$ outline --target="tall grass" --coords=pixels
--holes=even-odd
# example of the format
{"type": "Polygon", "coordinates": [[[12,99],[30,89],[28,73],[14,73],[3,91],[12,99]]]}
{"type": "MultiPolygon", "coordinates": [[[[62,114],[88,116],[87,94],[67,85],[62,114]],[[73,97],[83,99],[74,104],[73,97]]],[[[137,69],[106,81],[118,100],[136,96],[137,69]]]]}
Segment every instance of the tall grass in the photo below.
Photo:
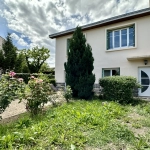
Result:
{"type": "Polygon", "coordinates": [[[77,149],[81,150],[87,148],[105,148],[109,149],[109,146],[112,145],[118,148],[124,145],[129,147],[133,149],[137,147],[146,147],[146,146],[150,148],[148,140],[142,137],[139,139],[135,136],[133,131],[128,128],[128,126],[122,123],[124,119],[132,109],[130,109],[134,106],[123,106],[115,102],[102,102],[97,100],[91,101],[80,101],[72,102],[68,104],[64,104],[60,106],[48,109],[45,115],[40,115],[32,119],[28,115],[20,119],[13,124],[5,125],[0,125],[0,149],[60,149],[64,150],[77,149]]]}

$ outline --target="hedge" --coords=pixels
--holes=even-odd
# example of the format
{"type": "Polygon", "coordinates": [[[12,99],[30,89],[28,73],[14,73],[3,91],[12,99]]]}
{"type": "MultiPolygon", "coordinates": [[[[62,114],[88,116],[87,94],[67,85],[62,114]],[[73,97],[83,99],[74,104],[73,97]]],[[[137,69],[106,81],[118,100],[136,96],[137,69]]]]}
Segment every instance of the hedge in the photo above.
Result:
{"type": "Polygon", "coordinates": [[[99,82],[99,83],[102,88],[103,97],[107,100],[112,100],[121,102],[126,103],[127,103],[133,100],[133,89],[137,87],[139,87],[139,85],[136,80],[136,78],[129,76],[114,76],[110,77],[105,77],[100,79],[99,82]]]}
{"type": "Polygon", "coordinates": [[[32,74],[28,73],[16,73],[15,77],[16,76],[18,78],[23,78],[25,83],[27,84],[31,76],[34,76],[40,78],[44,80],[48,83],[50,83],[54,85],[55,87],[56,85],[56,80],[55,80],[53,75],[49,74],[37,73],[32,74]]]}

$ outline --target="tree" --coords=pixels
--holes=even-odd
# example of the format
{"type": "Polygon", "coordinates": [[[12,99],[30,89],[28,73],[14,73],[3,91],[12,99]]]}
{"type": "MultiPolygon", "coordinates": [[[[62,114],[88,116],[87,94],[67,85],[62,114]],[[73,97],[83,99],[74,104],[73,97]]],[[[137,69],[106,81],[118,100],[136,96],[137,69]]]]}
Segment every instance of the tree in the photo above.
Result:
{"type": "Polygon", "coordinates": [[[6,69],[13,70],[15,66],[16,56],[17,58],[17,52],[16,54],[17,48],[13,45],[12,41],[11,36],[8,32],[8,34],[5,41],[4,42],[3,46],[2,46],[3,48],[4,49],[0,50],[0,64],[4,71],[5,73],[6,69]]]}
{"type": "Polygon", "coordinates": [[[29,70],[27,65],[26,60],[24,53],[24,51],[18,51],[16,60],[15,64],[15,68],[14,71],[18,73],[29,73],[29,70]]]}
{"type": "Polygon", "coordinates": [[[74,33],[73,32],[73,37],[68,41],[70,41],[67,61],[64,65],[66,73],[66,84],[70,86],[73,92],[73,96],[85,99],[91,98],[92,94],[93,85],[95,81],[95,76],[92,72],[94,68],[93,64],[94,60],[93,56],[92,55],[92,49],[90,45],[88,44],[86,44],[86,39],[80,27],[77,27],[74,33]]]}
{"type": "Polygon", "coordinates": [[[49,67],[48,63],[44,62],[39,71],[42,72],[50,72],[51,70],[50,65],[49,67]]]}
{"type": "Polygon", "coordinates": [[[40,69],[43,64],[50,56],[50,50],[46,48],[42,47],[43,48],[34,47],[31,51],[30,49],[25,52],[25,56],[28,68],[31,74],[32,73],[38,73],[40,69]]]}

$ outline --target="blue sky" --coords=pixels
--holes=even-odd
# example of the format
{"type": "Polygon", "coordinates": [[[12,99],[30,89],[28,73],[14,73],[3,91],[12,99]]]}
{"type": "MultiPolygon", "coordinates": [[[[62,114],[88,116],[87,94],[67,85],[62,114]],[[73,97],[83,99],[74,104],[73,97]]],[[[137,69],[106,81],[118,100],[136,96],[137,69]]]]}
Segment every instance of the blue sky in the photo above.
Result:
{"type": "Polygon", "coordinates": [[[25,1],[19,0],[0,0],[0,36],[6,38],[8,31],[12,36],[13,42],[20,50],[25,48],[26,49],[31,48],[35,46],[39,46],[39,47],[43,46],[51,50],[51,56],[48,60],[49,65],[54,68],[55,60],[55,39],[49,39],[49,34],[51,34],[73,28],[79,25],[79,26],[87,24],[98,21],[118,15],[137,10],[142,9],[149,7],[149,0],[96,0],[92,1],[88,0],[23,0],[25,1]]]}

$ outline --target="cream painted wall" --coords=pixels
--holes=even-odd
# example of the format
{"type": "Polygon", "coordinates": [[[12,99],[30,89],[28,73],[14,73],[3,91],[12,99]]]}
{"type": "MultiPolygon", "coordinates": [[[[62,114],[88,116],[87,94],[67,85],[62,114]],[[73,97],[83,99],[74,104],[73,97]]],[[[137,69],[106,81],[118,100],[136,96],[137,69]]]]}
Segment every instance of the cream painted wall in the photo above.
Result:
{"type": "Polygon", "coordinates": [[[2,49],[2,45],[4,41],[4,40],[1,36],[0,39],[0,49],[2,49]]]}
{"type": "MultiPolygon", "coordinates": [[[[87,44],[88,43],[91,45],[94,58],[94,70],[93,72],[96,76],[96,82],[94,83],[98,83],[99,78],[103,77],[102,76],[102,68],[115,68],[120,67],[120,75],[128,75],[136,77],[138,80],[138,67],[145,67],[143,60],[129,61],[128,62],[127,57],[137,56],[144,55],[150,55],[150,16],[146,16],[146,17],[139,18],[111,25],[84,31],[84,33],[86,33],[87,44]],[[132,24],[135,23],[135,40],[136,44],[135,48],[125,49],[120,50],[106,51],[106,30],[110,28],[115,28],[131,24],[132,24]]],[[[66,50],[67,38],[71,37],[71,35],[67,36],[65,36],[57,38],[56,40],[56,44],[55,75],[56,80],[58,83],[62,83],[65,81],[64,78],[64,64],[67,60],[66,50]]],[[[150,59],[148,63],[149,64],[145,65],[150,67],[150,59]]]]}

